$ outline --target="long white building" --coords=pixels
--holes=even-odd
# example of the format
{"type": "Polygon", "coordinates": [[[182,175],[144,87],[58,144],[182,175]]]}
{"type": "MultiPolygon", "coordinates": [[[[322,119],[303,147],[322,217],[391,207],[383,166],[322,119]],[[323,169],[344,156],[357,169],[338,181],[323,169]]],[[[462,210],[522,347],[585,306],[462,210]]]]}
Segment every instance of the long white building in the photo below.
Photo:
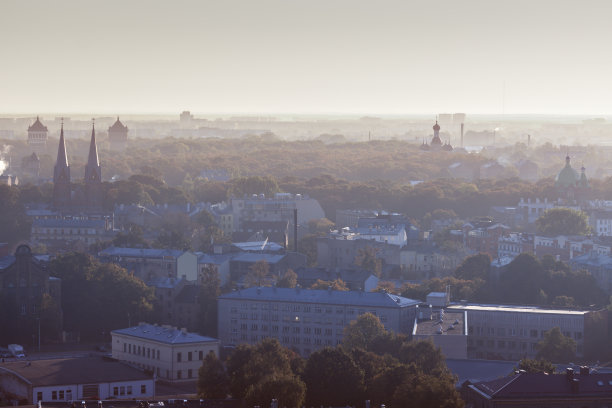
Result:
{"type": "Polygon", "coordinates": [[[281,344],[294,350],[305,357],[318,349],[328,346],[334,346],[341,343],[344,328],[353,320],[365,313],[371,313],[379,317],[387,330],[407,334],[411,332],[416,314],[416,305],[422,302],[386,293],[355,291],[316,290],[296,288],[253,287],[221,295],[218,299],[218,333],[222,346],[231,347],[243,343],[254,344],[265,338],[277,338],[281,344]]]}

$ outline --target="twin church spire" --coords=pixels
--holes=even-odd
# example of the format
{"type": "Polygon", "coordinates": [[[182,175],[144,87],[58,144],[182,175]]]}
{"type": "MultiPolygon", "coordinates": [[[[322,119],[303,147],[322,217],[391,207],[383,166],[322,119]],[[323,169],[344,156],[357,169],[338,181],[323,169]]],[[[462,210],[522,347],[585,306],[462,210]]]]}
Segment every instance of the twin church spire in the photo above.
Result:
{"type": "Polygon", "coordinates": [[[66,151],[63,122],[62,120],[57,158],[54,170],[54,182],[53,201],[54,207],[59,208],[82,206],[89,208],[95,208],[100,207],[101,201],[101,168],[97,148],[95,133],[95,123],[92,119],[92,130],[87,164],[85,165],[84,190],[79,194],[74,195],[71,187],[70,168],[66,151]]]}

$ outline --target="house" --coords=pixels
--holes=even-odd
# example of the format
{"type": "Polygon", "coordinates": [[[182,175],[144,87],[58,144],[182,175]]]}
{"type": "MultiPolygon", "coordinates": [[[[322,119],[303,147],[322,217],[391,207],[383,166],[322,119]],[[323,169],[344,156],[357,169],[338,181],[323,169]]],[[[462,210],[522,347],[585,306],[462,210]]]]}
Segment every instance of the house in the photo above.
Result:
{"type": "Polygon", "coordinates": [[[298,277],[296,283],[305,288],[311,287],[317,280],[326,281],[332,281],[340,278],[350,290],[362,290],[369,292],[375,290],[378,286],[379,279],[368,270],[353,268],[337,268],[333,269],[316,267],[303,267],[295,270],[298,277]]]}
{"type": "Polygon", "coordinates": [[[588,367],[580,367],[579,371],[572,368],[567,368],[565,373],[554,374],[519,372],[514,375],[488,381],[465,385],[463,392],[467,406],[487,408],[508,407],[534,408],[589,407],[603,407],[612,405],[612,374],[591,372],[588,367]]]}
{"type": "Polygon", "coordinates": [[[141,323],[137,326],[112,331],[112,355],[115,359],[126,362],[142,369],[154,372],[157,377],[169,381],[175,381],[192,380],[197,378],[199,368],[202,364],[204,357],[210,352],[219,354],[219,340],[189,332],[185,329],[179,329],[169,326],[161,326],[141,323]]]}
{"type": "Polygon", "coordinates": [[[594,252],[592,252],[572,258],[569,263],[574,270],[578,270],[582,269],[586,270],[594,277],[597,282],[599,287],[609,294],[612,294],[612,255],[608,254],[598,254],[594,252]]]}
{"type": "Polygon", "coordinates": [[[121,399],[146,399],[155,396],[155,381],[152,375],[129,365],[109,358],[91,357],[79,358],[51,359],[24,361],[22,360],[0,363],[0,389],[17,401],[25,401],[31,405],[41,401],[62,401],[85,400],[96,400],[112,398],[121,399]]]}
{"type": "Polygon", "coordinates": [[[218,334],[223,347],[232,347],[242,343],[254,344],[265,338],[277,338],[282,345],[292,349],[306,358],[314,351],[327,346],[334,346],[341,343],[344,329],[349,323],[365,313],[371,313],[377,316],[386,329],[398,333],[410,334],[414,323],[418,301],[382,292],[318,290],[296,288],[252,287],[220,295],[218,301],[218,334]]]}
{"type": "Polygon", "coordinates": [[[56,322],[55,327],[42,328],[45,333],[45,340],[59,339],[59,334],[62,328],[61,295],[61,280],[50,276],[45,264],[37,259],[32,253],[31,248],[26,245],[19,245],[16,249],[14,255],[5,256],[0,258],[0,297],[3,301],[0,316],[3,322],[2,330],[0,330],[0,340],[4,343],[31,342],[39,343],[39,333],[37,322],[40,323],[40,319],[46,317],[48,322],[56,322]],[[48,296],[57,306],[57,312],[52,315],[45,315],[42,309],[43,299],[48,296]]]}
{"type": "Polygon", "coordinates": [[[184,279],[191,282],[197,281],[198,258],[195,254],[189,251],[170,249],[156,249],[128,248],[114,247],[112,246],[99,252],[98,255],[100,261],[116,263],[127,270],[135,276],[146,282],[154,279],[167,277],[184,279]]]}

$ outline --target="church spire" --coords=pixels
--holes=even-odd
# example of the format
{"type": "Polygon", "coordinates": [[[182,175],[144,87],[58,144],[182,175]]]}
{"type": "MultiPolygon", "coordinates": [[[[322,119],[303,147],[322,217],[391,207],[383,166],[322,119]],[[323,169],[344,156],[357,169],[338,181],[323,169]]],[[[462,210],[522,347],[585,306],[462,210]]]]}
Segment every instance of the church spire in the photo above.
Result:
{"type": "Polygon", "coordinates": [[[53,180],[54,184],[53,191],[53,204],[55,208],[63,208],[70,204],[71,195],[70,178],[70,169],[67,158],[64,134],[63,125],[63,120],[62,118],[59,146],[58,149],[57,160],[54,169],[54,175],[53,180]]]}
{"type": "Polygon", "coordinates": [[[62,117],[61,127],[60,140],[59,142],[57,158],[56,162],[56,166],[69,167],[66,151],[64,134],[63,123],[63,119],[62,117]]]}
{"type": "Polygon", "coordinates": [[[88,160],[88,166],[99,166],[99,161],[96,142],[95,131],[95,119],[92,119],[92,131],[90,145],[88,160]]]}

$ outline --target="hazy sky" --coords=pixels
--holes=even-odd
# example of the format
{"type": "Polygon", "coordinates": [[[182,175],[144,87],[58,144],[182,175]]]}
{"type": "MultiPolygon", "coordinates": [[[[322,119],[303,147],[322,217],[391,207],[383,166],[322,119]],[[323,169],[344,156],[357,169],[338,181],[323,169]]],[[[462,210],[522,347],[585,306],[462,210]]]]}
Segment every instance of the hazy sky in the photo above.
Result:
{"type": "Polygon", "coordinates": [[[612,110],[612,1],[528,0],[429,0],[417,1],[333,0],[105,1],[62,0],[54,1],[0,0],[0,113],[96,112],[101,113],[177,113],[185,109],[196,113],[381,113],[398,114],[450,112],[485,113],[542,113],[609,114],[612,110]]]}

